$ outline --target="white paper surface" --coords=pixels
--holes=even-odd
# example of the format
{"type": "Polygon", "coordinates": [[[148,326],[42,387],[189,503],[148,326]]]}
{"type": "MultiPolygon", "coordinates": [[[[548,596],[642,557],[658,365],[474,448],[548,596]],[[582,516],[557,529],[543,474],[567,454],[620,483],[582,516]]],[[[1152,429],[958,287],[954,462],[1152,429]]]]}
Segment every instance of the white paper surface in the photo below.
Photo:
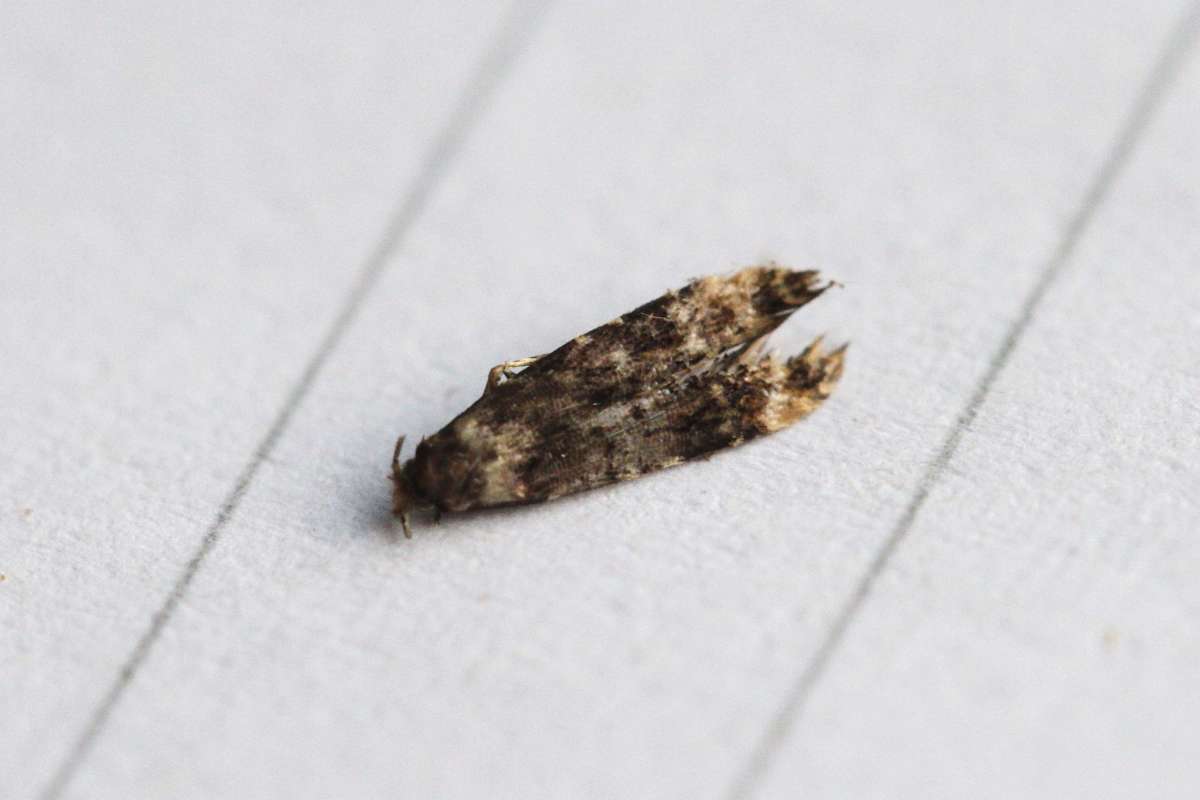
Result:
{"type": "Polygon", "coordinates": [[[364,6],[351,11],[4,8],[2,153],[0,383],[0,642],[0,796],[67,797],[1192,797],[1200,788],[1193,733],[1200,709],[1196,440],[1200,437],[1200,188],[1200,75],[1188,7],[1177,3],[1035,4],[615,4],[364,6]],[[692,277],[769,259],[822,270],[847,284],[797,315],[775,339],[787,351],[820,331],[853,342],[843,386],[810,421],[748,447],[638,481],[536,507],[447,518],[402,541],[388,513],[387,465],[395,435],[430,433],[477,396],[493,363],[540,352],[692,277]]]}

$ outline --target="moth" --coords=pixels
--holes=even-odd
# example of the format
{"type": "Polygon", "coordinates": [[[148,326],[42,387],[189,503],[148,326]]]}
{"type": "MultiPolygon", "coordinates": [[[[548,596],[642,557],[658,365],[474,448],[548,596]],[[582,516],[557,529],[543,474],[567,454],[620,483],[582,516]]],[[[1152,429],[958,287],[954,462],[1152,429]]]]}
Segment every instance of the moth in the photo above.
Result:
{"type": "Polygon", "coordinates": [[[732,447],[784,428],[815,410],[832,392],[842,373],[846,346],[826,352],[819,337],[799,354],[782,360],[763,351],[766,337],[797,310],[837,284],[821,281],[818,273],[768,266],[745,268],[731,275],[700,278],[571,340],[548,354],[504,362],[490,370],[482,396],[437,433],[421,440],[412,458],[401,464],[402,435],[396,443],[392,464],[394,510],[410,537],[409,514],[416,508],[432,508],[437,513],[534,503],[636,477],[732,447]]]}

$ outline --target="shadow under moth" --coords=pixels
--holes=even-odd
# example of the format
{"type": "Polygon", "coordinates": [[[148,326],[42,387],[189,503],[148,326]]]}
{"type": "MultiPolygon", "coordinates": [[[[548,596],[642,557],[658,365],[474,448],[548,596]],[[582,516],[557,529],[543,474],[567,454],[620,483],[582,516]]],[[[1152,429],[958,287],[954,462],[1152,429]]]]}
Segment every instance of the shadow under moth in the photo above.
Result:
{"type": "Polygon", "coordinates": [[[566,343],[546,355],[506,362],[491,369],[482,396],[441,430],[420,442],[412,458],[400,464],[403,435],[396,444],[392,466],[394,509],[409,537],[409,514],[415,508],[433,508],[436,513],[534,503],[635,477],[726,449],[783,428],[814,411],[833,390],[842,372],[845,346],[825,353],[820,337],[799,354],[784,360],[763,352],[766,337],[795,311],[836,283],[821,283],[818,272],[769,267],[750,267],[728,276],[712,276],[693,281],[566,343]]]}

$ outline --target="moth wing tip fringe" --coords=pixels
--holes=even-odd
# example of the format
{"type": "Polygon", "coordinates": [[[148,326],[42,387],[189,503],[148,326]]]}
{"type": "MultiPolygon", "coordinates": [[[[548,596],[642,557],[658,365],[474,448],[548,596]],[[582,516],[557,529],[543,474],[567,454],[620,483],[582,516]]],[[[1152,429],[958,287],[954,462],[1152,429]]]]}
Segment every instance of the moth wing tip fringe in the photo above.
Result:
{"type": "Polygon", "coordinates": [[[714,287],[720,286],[738,293],[743,293],[751,300],[758,313],[783,318],[819,296],[832,286],[839,285],[835,280],[822,283],[821,273],[817,270],[797,270],[772,263],[747,267],[729,276],[715,279],[714,287]]]}
{"type": "Polygon", "coordinates": [[[782,363],[776,362],[769,373],[769,400],[759,416],[760,423],[767,432],[776,431],[788,426],[816,410],[833,391],[842,374],[847,344],[842,345],[828,352],[823,350],[823,336],[813,341],[805,350],[782,363]]]}
{"type": "Polygon", "coordinates": [[[831,350],[825,352],[824,345],[826,335],[818,336],[799,354],[788,359],[788,366],[790,373],[789,382],[802,386],[818,389],[823,396],[827,396],[841,376],[844,366],[845,357],[850,342],[845,342],[831,350]]]}

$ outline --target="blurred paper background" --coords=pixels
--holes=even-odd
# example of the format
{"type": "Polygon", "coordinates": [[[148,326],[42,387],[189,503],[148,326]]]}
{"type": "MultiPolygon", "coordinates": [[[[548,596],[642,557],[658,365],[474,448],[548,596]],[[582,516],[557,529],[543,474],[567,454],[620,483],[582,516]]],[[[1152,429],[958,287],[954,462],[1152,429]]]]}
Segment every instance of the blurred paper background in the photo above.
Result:
{"type": "Polygon", "coordinates": [[[1200,401],[1200,67],[1196,2],[561,3],[162,4],[6,3],[0,8],[0,755],[2,798],[436,797],[440,798],[1197,797],[1200,712],[1200,401]],[[820,270],[846,285],[798,314],[773,340],[787,352],[821,331],[852,343],[842,387],[812,419],[743,449],[644,479],[526,509],[449,517],[404,542],[389,514],[388,462],[396,435],[432,433],[476,397],[492,364],[544,351],[693,277],[766,261],[820,270]]]}

